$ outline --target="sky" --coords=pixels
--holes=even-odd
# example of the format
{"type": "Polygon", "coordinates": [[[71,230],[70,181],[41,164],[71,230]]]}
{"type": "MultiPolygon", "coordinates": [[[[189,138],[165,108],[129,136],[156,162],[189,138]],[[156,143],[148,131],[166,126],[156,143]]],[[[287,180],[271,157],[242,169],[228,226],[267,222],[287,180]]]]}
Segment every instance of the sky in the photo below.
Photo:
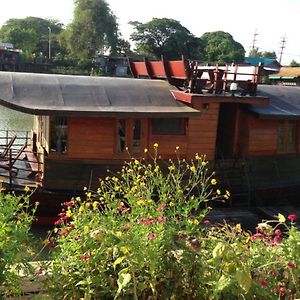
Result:
{"type": "MultiPolygon", "coordinates": [[[[149,1],[143,0],[106,0],[117,18],[120,31],[125,39],[129,39],[133,29],[127,22],[132,21],[147,22],[154,18],[171,18],[178,21],[192,33],[198,37],[207,32],[217,31],[221,30],[230,33],[236,41],[243,45],[247,55],[253,43],[254,33],[257,32],[255,45],[261,51],[275,51],[279,60],[280,49],[284,37],[285,41],[282,58],[282,65],[288,65],[293,59],[300,63],[300,39],[298,22],[300,17],[300,0],[253,0],[249,1],[237,0],[214,0],[210,1],[196,0],[153,0],[149,1]]],[[[23,18],[29,16],[57,19],[66,25],[72,21],[74,5],[74,0],[14,0],[13,2],[1,0],[0,27],[10,18],[23,18]]]]}

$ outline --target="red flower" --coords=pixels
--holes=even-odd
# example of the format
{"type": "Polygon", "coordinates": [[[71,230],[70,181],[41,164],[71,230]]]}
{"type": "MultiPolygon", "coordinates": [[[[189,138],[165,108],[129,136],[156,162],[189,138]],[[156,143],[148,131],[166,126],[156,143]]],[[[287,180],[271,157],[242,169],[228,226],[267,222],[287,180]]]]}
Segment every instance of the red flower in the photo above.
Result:
{"type": "Polygon", "coordinates": [[[64,212],[62,212],[58,214],[59,217],[63,217],[67,214],[64,212]]]}
{"type": "Polygon", "coordinates": [[[296,220],[297,220],[297,215],[295,214],[290,214],[289,216],[288,214],[288,219],[292,222],[296,220]]]}
{"type": "Polygon", "coordinates": [[[65,202],[64,205],[68,207],[70,207],[74,205],[74,202],[72,201],[68,201],[70,202],[65,202]]]}
{"type": "Polygon", "coordinates": [[[264,234],[264,229],[263,228],[258,226],[259,227],[256,227],[257,232],[258,232],[262,234],[264,234]]]}
{"type": "Polygon", "coordinates": [[[284,287],[280,287],[279,290],[279,295],[283,297],[284,296],[285,296],[286,291],[284,287]]]}
{"type": "Polygon", "coordinates": [[[263,278],[260,282],[260,285],[263,287],[267,286],[267,281],[264,279],[263,278]]]}
{"type": "Polygon", "coordinates": [[[275,242],[273,243],[281,243],[282,242],[282,238],[278,235],[275,236],[273,241],[275,242]]]}

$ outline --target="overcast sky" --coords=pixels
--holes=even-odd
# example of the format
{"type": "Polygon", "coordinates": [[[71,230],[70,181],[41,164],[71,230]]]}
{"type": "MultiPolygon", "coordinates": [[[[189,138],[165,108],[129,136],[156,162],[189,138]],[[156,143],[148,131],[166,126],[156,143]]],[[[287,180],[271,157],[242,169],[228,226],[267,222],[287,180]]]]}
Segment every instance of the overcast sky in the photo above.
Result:
{"type": "MultiPolygon", "coordinates": [[[[162,18],[164,17],[176,19],[192,33],[199,37],[206,32],[221,30],[232,34],[234,39],[242,44],[248,54],[253,41],[253,37],[255,30],[257,31],[256,42],[256,46],[262,51],[275,51],[279,57],[280,48],[282,39],[285,36],[286,41],[282,61],[283,64],[289,64],[292,59],[300,63],[300,37],[298,24],[300,16],[300,0],[253,0],[249,1],[237,0],[214,0],[210,1],[196,0],[153,0],[149,1],[143,0],[107,0],[111,9],[117,16],[120,30],[124,37],[128,39],[132,31],[132,27],[127,23],[130,21],[136,21],[145,22],[150,21],[153,17],[162,18]]],[[[27,16],[32,16],[46,18],[54,18],[59,20],[66,25],[71,22],[73,16],[74,0],[19,0],[9,1],[1,0],[0,27],[10,18],[23,18],[27,16]]]]}

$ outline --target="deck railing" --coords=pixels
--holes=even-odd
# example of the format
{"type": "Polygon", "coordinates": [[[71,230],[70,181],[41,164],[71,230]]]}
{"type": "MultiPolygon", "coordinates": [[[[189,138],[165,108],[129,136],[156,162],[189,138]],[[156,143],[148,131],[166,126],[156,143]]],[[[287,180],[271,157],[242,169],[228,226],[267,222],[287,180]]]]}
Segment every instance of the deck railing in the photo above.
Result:
{"type": "Polygon", "coordinates": [[[7,184],[11,187],[16,186],[16,187],[29,186],[35,185],[40,182],[43,174],[43,164],[40,159],[38,153],[34,152],[31,143],[32,131],[0,130],[0,153],[3,153],[10,141],[15,135],[15,139],[12,145],[8,150],[6,156],[0,159],[0,180],[7,184]]]}

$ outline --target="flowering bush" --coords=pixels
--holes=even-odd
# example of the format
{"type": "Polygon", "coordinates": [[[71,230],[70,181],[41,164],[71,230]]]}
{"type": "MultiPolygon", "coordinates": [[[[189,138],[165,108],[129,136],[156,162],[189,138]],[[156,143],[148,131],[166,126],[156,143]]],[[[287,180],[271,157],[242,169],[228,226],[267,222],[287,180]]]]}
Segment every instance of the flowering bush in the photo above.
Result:
{"type": "Polygon", "coordinates": [[[30,192],[27,187],[24,195],[19,196],[9,193],[4,193],[4,189],[1,184],[0,189],[0,267],[0,297],[21,293],[21,288],[20,279],[18,273],[22,267],[22,263],[26,263],[34,254],[30,246],[30,238],[29,231],[33,220],[36,207],[32,207],[29,203],[30,192]]]}
{"type": "Polygon", "coordinates": [[[120,173],[101,180],[97,191],[86,191],[86,200],[76,198],[66,203],[56,222],[55,235],[46,242],[54,248],[52,254],[53,262],[49,270],[48,290],[54,299],[227,299],[292,299],[300,296],[300,260],[299,253],[300,235],[295,226],[296,215],[290,215],[287,222],[284,216],[280,215],[275,223],[269,221],[259,224],[255,235],[243,231],[240,225],[213,225],[206,219],[210,209],[207,202],[229,198],[229,192],[222,193],[217,187],[217,183],[213,173],[209,173],[206,160],[198,155],[191,161],[179,160],[163,165],[157,161],[157,145],[154,145],[155,154],[151,165],[141,160],[132,159],[124,165],[120,173]]]}

